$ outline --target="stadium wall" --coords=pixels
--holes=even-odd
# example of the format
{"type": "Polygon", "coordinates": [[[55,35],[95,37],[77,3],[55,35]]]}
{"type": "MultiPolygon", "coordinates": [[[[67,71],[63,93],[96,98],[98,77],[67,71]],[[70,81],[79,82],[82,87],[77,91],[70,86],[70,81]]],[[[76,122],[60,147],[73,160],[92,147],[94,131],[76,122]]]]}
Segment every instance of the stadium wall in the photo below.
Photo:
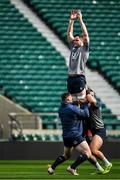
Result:
{"type": "MultiPolygon", "coordinates": [[[[16,142],[0,142],[0,160],[47,160],[54,159],[59,155],[63,153],[63,143],[61,142],[20,142],[14,141],[16,142]]],[[[110,142],[105,142],[103,146],[102,150],[109,159],[120,159],[120,141],[116,141],[118,140],[110,142]]],[[[73,158],[78,154],[74,153],[72,157],[73,158]]]]}
{"type": "MultiPolygon", "coordinates": [[[[24,108],[16,104],[12,101],[1,95],[0,96],[0,139],[5,138],[3,139],[8,139],[10,136],[10,129],[9,120],[10,120],[8,116],[8,114],[12,112],[19,113],[23,113],[32,114],[24,108]]],[[[22,118],[23,120],[24,123],[24,118],[22,118]]],[[[29,117],[29,121],[30,123],[30,119],[29,117]]]]}

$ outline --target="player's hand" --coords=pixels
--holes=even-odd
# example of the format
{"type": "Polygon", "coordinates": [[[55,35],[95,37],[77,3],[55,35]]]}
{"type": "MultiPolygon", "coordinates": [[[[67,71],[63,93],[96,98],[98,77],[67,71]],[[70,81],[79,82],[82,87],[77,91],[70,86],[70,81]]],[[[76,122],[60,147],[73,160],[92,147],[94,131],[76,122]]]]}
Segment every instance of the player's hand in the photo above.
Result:
{"type": "Polygon", "coordinates": [[[71,13],[70,18],[71,20],[75,20],[77,17],[77,12],[78,14],[77,10],[72,10],[71,13]]]}
{"type": "Polygon", "coordinates": [[[82,14],[80,10],[78,10],[77,13],[77,18],[82,20],[82,14]]]}
{"type": "Polygon", "coordinates": [[[85,98],[81,99],[77,98],[79,99],[77,101],[79,105],[81,105],[87,102],[86,96],[85,98]]]}

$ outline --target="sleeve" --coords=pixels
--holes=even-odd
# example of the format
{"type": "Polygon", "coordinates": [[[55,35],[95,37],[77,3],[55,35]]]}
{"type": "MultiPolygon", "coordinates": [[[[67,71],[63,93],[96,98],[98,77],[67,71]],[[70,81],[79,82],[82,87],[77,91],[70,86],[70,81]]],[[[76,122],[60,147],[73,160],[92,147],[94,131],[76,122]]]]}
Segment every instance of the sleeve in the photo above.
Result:
{"type": "Polygon", "coordinates": [[[74,45],[72,40],[70,43],[69,41],[69,47],[71,51],[74,45]]]}
{"type": "Polygon", "coordinates": [[[85,42],[87,43],[84,43],[84,47],[86,51],[89,51],[90,47],[90,43],[89,42],[85,42]]]}
{"type": "Polygon", "coordinates": [[[102,107],[101,106],[101,104],[100,100],[96,99],[96,103],[95,107],[98,108],[102,107]]]}
{"type": "Polygon", "coordinates": [[[72,105],[71,108],[71,110],[79,116],[82,117],[89,117],[89,110],[87,105],[85,106],[83,107],[85,108],[80,108],[75,105],[72,105]]]}

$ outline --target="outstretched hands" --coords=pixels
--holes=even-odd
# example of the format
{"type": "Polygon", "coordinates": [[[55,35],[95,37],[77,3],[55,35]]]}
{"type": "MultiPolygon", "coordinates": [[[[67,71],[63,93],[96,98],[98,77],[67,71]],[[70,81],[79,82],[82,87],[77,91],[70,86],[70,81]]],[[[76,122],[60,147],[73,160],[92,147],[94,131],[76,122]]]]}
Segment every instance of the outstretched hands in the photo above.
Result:
{"type": "Polygon", "coordinates": [[[70,18],[71,20],[75,20],[77,17],[77,10],[72,10],[71,13],[70,18]]]}
{"type": "Polygon", "coordinates": [[[81,19],[82,19],[82,14],[80,10],[72,10],[71,12],[70,19],[73,20],[78,19],[76,18],[81,19]]]}
{"type": "Polygon", "coordinates": [[[77,13],[77,17],[78,19],[82,19],[82,14],[80,10],[78,10],[77,13]]]}

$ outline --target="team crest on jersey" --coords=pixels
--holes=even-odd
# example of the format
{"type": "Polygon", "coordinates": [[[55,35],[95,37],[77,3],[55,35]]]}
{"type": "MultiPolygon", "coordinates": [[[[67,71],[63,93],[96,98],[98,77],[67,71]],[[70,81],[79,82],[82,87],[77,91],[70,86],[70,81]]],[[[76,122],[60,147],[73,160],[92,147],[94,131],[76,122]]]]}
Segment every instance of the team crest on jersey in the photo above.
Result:
{"type": "Polygon", "coordinates": [[[76,60],[78,57],[79,56],[79,52],[72,52],[71,56],[72,58],[72,60],[76,60]]]}

